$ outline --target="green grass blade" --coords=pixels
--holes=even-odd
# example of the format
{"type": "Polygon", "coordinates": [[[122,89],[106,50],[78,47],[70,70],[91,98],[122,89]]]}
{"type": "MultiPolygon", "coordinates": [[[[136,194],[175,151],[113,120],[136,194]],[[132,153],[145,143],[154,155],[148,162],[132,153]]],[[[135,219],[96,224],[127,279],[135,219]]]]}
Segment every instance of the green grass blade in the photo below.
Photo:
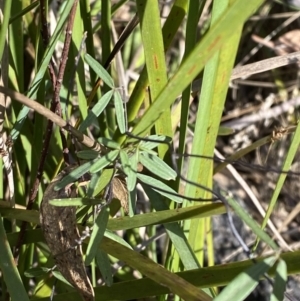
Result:
{"type": "MultiPolygon", "coordinates": [[[[40,83],[41,83],[46,72],[56,46],[58,40],[63,29],[64,24],[66,20],[69,16],[69,14],[75,0],[68,1],[62,14],[58,22],[54,32],[50,39],[49,45],[46,50],[41,63],[39,69],[34,78],[30,88],[26,95],[30,98],[36,98],[37,93],[40,83]]],[[[26,120],[29,110],[29,108],[24,106],[18,115],[17,120],[10,134],[13,140],[16,140],[19,135],[21,129],[25,120],[26,120]]]]}
{"type": "Polygon", "coordinates": [[[92,260],[96,257],[97,251],[98,248],[101,241],[104,236],[105,229],[106,229],[110,211],[108,206],[104,206],[106,207],[102,208],[99,214],[96,219],[91,236],[89,242],[87,249],[85,263],[87,265],[91,264],[92,260]]]}
{"type": "Polygon", "coordinates": [[[262,230],[256,222],[251,217],[248,213],[243,210],[243,209],[234,199],[230,198],[226,198],[227,201],[234,211],[251,229],[257,236],[265,242],[274,250],[278,250],[279,248],[269,235],[262,230]]]}
{"type": "Polygon", "coordinates": [[[246,2],[243,0],[236,0],[225,12],[197,45],[188,57],[182,64],[174,76],[169,81],[167,85],[143,116],[133,130],[133,134],[140,135],[146,131],[153,123],[153,121],[157,120],[165,110],[169,110],[169,108],[176,98],[179,95],[204,67],[207,62],[228,40],[232,36],[232,32],[242,24],[263,2],[263,0],[255,0],[246,2]]]}
{"type": "Polygon", "coordinates": [[[109,258],[107,254],[103,251],[99,249],[97,250],[96,259],[97,265],[99,268],[103,279],[105,283],[108,287],[112,286],[113,282],[112,271],[109,258]]]}
{"type": "Polygon", "coordinates": [[[287,275],[287,266],[284,260],[280,259],[276,267],[275,282],[274,280],[273,291],[270,300],[271,301],[280,301],[284,300],[284,293],[286,289],[287,275]]]}
{"type": "Polygon", "coordinates": [[[17,301],[21,300],[23,301],[29,300],[27,292],[26,292],[17,268],[14,263],[14,260],[9,243],[8,243],[1,215],[0,216],[0,267],[9,293],[12,301],[17,301]]]}
{"type": "MultiPolygon", "coordinates": [[[[284,162],[282,168],[282,170],[289,170],[291,166],[298,149],[300,142],[300,124],[298,123],[289,148],[284,162]]],[[[264,218],[262,225],[262,229],[264,229],[270,216],[274,210],[277,200],[284,183],[287,176],[288,175],[283,173],[279,175],[274,191],[264,218]]]]}
{"type": "Polygon", "coordinates": [[[232,281],[230,283],[214,300],[217,301],[241,301],[245,299],[257,285],[262,275],[268,271],[274,264],[277,258],[273,256],[263,260],[263,261],[255,264],[251,267],[246,270],[239,275],[232,281]]]}
{"type": "MultiPolygon", "coordinates": [[[[164,48],[159,8],[157,0],[137,0],[137,7],[140,20],[141,34],[143,43],[146,65],[150,89],[151,100],[155,100],[163,89],[167,83],[167,71],[165,59],[164,48]]],[[[162,134],[171,137],[173,136],[172,130],[171,115],[170,110],[165,110],[155,124],[155,132],[160,135],[162,134]]],[[[159,156],[163,158],[168,149],[168,145],[162,144],[158,146],[159,156]]]]}

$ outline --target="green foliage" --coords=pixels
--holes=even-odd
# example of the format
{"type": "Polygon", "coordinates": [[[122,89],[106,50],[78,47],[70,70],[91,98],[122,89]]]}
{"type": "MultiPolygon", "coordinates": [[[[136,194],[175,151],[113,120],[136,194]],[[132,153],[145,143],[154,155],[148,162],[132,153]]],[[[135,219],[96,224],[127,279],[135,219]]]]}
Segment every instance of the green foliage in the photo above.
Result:
{"type": "MultiPolygon", "coordinates": [[[[287,174],[280,174],[266,215],[260,225],[232,198],[225,199],[225,204],[210,201],[215,198],[224,199],[213,190],[213,175],[225,168],[228,162],[213,166],[212,160],[200,160],[198,156],[213,157],[218,134],[229,135],[234,132],[229,128],[220,126],[232,71],[243,35],[243,28],[249,17],[261,9],[264,0],[214,0],[209,19],[205,22],[206,29],[197,27],[207,1],[174,0],[162,28],[161,23],[159,0],[137,0],[135,9],[141,25],[135,30],[125,29],[124,47],[111,63],[109,59],[116,29],[111,27],[111,18],[126,7],[127,1],[120,1],[111,7],[111,1],[81,0],[73,13],[77,0],[64,1],[56,12],[57,20],[49,19],[53,33],[47,38],[48,25],[42,17],[49,17],[49,8],[55,1],[6,0],[2,2],[3,19],[0,34],[1,82],[0,106],[4,108],[3,95],[13,96],[4,116],[0,111],[2,130],[13,142],[10,169],[4,164],[1,180],[0,193],[4,201],[0,201],[0,258],[2,298],[8,294],[12,300],[49,300],[54,278],[59,280],[53,300],[80,300],[80,296],[73,290],[60,273],[53,269],[54,262],[39,227],[38,209],[47,185],[63,167],[65,162],[75,166],[55,187],[56,191],[76,182],[78,195],[68,199],[54,199],[49,202],[54,206],[76,206],[79,232],[83,223],[92,228],[91,236],[82,241],[86,265],[91,265],[92,280],[97,300],[123,300],[156,297],[160,300],[167,300],[166,295],[173,294],[177,300],[244,300],[267,273],[276,278],[271,300],[283,300],[287,274],[299,272],[299,252],[279,254],[277,245],[264,229],[276,205],[287,174]],[[260,243],[277,253],[268,257],[259,256],[254,263],[250,260],[215,266],[211,216],[223,214],[232,209],[250,229],[260,243]],[[191,105],[192,82],[202,74],[201,92],[196,91],[198,97],[194,123],[188,124],[191,105]],[[163,260],[158,260],[155,239],[158,225],[163,225],[166,235],[163,260]],[[149,199],[147,212],[137,214],[137,184],[140,184],[149,199]],[[169,58],[168,50],[183,31],[184,57],[169,58]],[[125,83],[125,68],[131,65],[138,75],[136,81],[125,83]],[[191,157],[185,162],[186,140],[188,130],[192,131],[191,157]],[[57,118],[56,127],[47,119],[51,110],[67,121],[62,126],[57,118]],[[61,43],[67,48],[66,24],[71,24],[72,34],[65,57],[60,48],[61,43]],[[178,142],[179,159],[172,156],[172,142],[178,142]],[[127,231],[123,238],[112,231],[127,231]],[[87,184],[82,188],[80,184],[87,174],[87,184]],[[139,229],[146,228],[146,235],[142,238],[139,229]],[[213,288],[226,286],[220,294],[213,288]],[[24,61],[24,49],[29,60],[31,65],[24,61]],[[106,286],[97,286],[101,277],[106,286]],[[143,55],[136,57],[142,44],[143,55]],[[93,22],[100,13],[101,21],[93,22]],[[150,235],[154,240],[143,241],[150,235]],[[136,274],[144,276],[136,280],[136,274]],[[201,205],[196,202],[205,200],[201,205]],[[59,75],[65,65],[65,71],[59,75]]],[[[299,145],[299,126],[297,126],[282,169],[289,170],[299,145]]],[[[271,140],[269,136],[232,155],[231,159],[236,160],[271,140]]],[[[3,146],[10,152],[10,144],[3,146]]]]}

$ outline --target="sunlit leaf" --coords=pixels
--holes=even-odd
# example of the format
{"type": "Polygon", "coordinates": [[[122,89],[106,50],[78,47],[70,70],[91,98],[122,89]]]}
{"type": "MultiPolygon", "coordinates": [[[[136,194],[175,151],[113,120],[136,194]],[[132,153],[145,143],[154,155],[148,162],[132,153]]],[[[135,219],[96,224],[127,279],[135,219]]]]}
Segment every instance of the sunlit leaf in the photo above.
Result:
{"type": "Polygon", "coordinates": [[[174,201],[180,203],[182,203],[183,200],[182,197],[179,197],[176,191],[171,188],[162,182],[151,177],[138,173],[137,176],[139,180],[143,183],[147,184],[147,185],[151,186],[152,189],[156,191],[160,194],[165,196],[174,201]]]}
{"type": "Polygon", "coordinates": [[[95,162],[92,166],[89,171],[92,173],[95,173],[101,170],[110,164],[112,164],[119,154],[119,150],[113,150],[102,157],[95,162]]]}
{"type": "Polygon", "coordinates": [[[149,154],[150,153],[144,152],[140,152],[139,155],[139,159],[140,163],[144,166],[152,173],[166,180],[173,180],[175,179],[177,175],[175,171],[168,165],[162,160],[157,156],[149,154]]]}
{"type": "Polygon", "coordinates": [[[109,148],[114,149],[120,149],[120,145],[118,143],[111,139],[104,137],[100,137],[99,139],[98,137],[98,142],[103,145],[109,148]]]}
{"type": "Polygon", "coordinates": [[[275,256],[267,258],[262,261],[255,264],[241,273],[230,282],[214,300],[215,301],[243,301],[253,290],[257,285],[260,279],[274,264],[276,260],[275,256]]]}
{"type": "Polygon", "coordinates": [[[161,144],[161,142],[170,142],[171,139],[166,137],[167,136],[159,135],[152,135],[145,137],[148,139],[155,140],[153,141],[141,141],[140,144],[140,148],[142,149],[151,150],[161,144]],[[158,142],[153,142],[156,141],[158,142]]]}
{"type": "Polygon", "coordinates": [[[95,122],[97,118],[103,111],[107,106],[112,97],[113,93],[113,90],[110,90],[100,98],[94,106],[89,112],[88,115],[79,126],[79,131],[83,132],[84,131],[95,122]]]}
{"type": "Polygon", "coordinates": [[[281,301],[285,299],[284,296],[284,292],[286,291],[287,273],[287,266],[284,260],[281,259],[280,258],[276,267],[276,271],[273,288],[273,291],[271,295],[270,301],[281,301]]]}
{"type": "Polygon", "coordinates": [[[115,90],[114,93],[114,103],[116,115],[116,117],[119,129],[121,134],[124,134],[126,130],[125,113],[123,105],[123,101],[120,94],[118,90],[115,90]]]}
{"type": "Polygon", "coordinates": [[[102,203],[102,200],[98,199],[88,198],[71,198],[65,199],[57,199],[49,200],[49,203],[54,206],[62,207],[73,206],[82,206],[86,205],[90,206],[94,205],[98,205],[102,203]]]}
{"type": "Polygon", "coordinates": [[[84,59],[85,57],[85,60],[88,64],[103,81],[103,82],[109,86],[109,87],[114,88],[114,82],[113,80],[107,71],[102,67],[100,63],[91,56],[89,54],[85,54],[84,59]]]}
{"type": "Polygon", "coordinates": [[[137,165],[137,157],[136,153],[134,154],[129,158],[127,153],[125,151],[121,151],[120,154],[120,158],[122,166],[124,172],[127,176],[127,187],[129,191],[132,191],[136,185],[136,181],[137,165]]]}

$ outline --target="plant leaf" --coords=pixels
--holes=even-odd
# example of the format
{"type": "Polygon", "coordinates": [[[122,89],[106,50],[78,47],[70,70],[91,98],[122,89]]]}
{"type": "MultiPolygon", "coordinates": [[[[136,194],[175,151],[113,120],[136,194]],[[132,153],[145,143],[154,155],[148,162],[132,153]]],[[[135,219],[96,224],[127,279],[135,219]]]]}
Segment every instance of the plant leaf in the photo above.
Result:
{"type": "Polygon", "coordinates": [[[114,103],[116,115],[116,117],[119,129],[121,134],[124,134],[126,130],[125,113],[123,105],[123,101],[120,94],[118,90],[115,90],[114,93],[114,103]]]}
{"type": "Polygon", "coordinates": [[[99,199],[91,198],[70,198],[66,199],[54,199],[49,201],[50,204],[54,206],[62,207],[73,206],[89,206],[98,205],[102,203],[103,203],[103,201],[99,199]]]}
{"type": "Polygon", "coordinates": [[[82,165],[75,168],[68,174],[56,185],[55,186],[54,190],[57,191],[67,186],[68,184],[73,183],[83,175],[88,172],[91,166],[95,163],[97,159],[94,159],[94,160],[87,162],[82,165]]]}
{"type": "Polygon", "coordinates": [[[114,82],[112,78],[106,70],[102,67],[100,63],[91,56],[89,54],[85,54],[84,59],[85,57],[85,60],[88,64],[103,81],[106,84],[111,88],[114,88],[114,82]]]}
{"type": "Polygon", "coordinates": [[[268,271],[272,267],[275,262],[277,258],[276,256],[272,256],[267,258],[262,261],[255,264],[241,273],[232,280],[225,288],[213,301],[243,301],[252,291],[257,285],[262,275],[268,271]]]}
{"type": "Polygon", "coordinates": [[[271,296],[270,301],[281,301],[285,299],[284,297],[284,293],[286,289],[287,275],[287,266],[284,260],[281,259],[280,258],[276,268],[276,270],[275,279],[273,287],[273,291],[271,296]]]}
{"type": "Polygon", "coordinates": [[[24,276],[30,278],[43,276],[51,271],[52,271],[52,269],[45,267],[34,267],[36,268],[31,268],[27,270],[24,272],[24,276]]]}
{"type": "Polygon", "coordinates": [[[100,137],[98,140],[99,143],[111,149],[121,149],[120,145],[115,141],[111,139],[104,137],[100,137]]]}
{"type": "Polygon", "coordinates": [[[98,249],[96,254],[96,258],[97,266],[98,266],[101,273],[102,278],[107,286],[110,287],[113,283],[112,271],[110,263],[109,256],[105,252],[100,249],[98,249]]]}
{"type": "Polygon", "coordinates": [[[173,180],[177,177],[177,173],[168,165],[161,159],[158,156],[152,155],[146,152],[140,152],[139,155],[139,162],[144,166],[152,173],[166,180],[173,180]]]}
{"type": "Polygon", "coordinates": [[[109,213],[110,211],[109,206],[104,206],[101,210],[95,221],[87,249],[85,263],[86,265],[90,265],[92,261],[95,257],[101,241],[104,235],[109,217],[109,213]]]}
{"type": "Polygon", "coordinates": [[[179,197],[176,191],[171,188],[162,182],[151,177],[138,173],[137,176],[140,181],[148,185],[154,190],[158,192],[159,194],[163,195],[177,203],[182,203],[183,200],[182,197],[179,197]]]}
{"type": "Polygon", "coordinates": [[[94,123],[97,118],[103,111],[107,106],[112,97],[113,93],[113,90],[110,90],[101,97],[94,106],[89,112],[88,115],[79,126],[79,131],[83,132],[84,131],[91,125],[94,123]]]}
{"type": "Polygon", "coordinates": [[[91,160],[95,159],[99,156],[99,152],[92,150],[80,150],[82,151],[78,151],[76,154],[78,158],[86,160],[91,160]]]}
{"type": "Polygon", "coordinates": [[[163,135],[151,135],[145,138],[155,140],[158,142],[150,141],[141,141],[139,145],[141,146],[139,147],[146,150],[150,150],[156,147],[163,142],[168,142],[168,144],[171,140],[170,138],[163,135]]]}
{"type": "Polygon", "coordinates": [[[113,150],[102,157],[95,162],[91,167],[89,171],[92,173],[95,173],[101,170],[110,164],[112,164],[119,154],[119,150],[113,150]]]}

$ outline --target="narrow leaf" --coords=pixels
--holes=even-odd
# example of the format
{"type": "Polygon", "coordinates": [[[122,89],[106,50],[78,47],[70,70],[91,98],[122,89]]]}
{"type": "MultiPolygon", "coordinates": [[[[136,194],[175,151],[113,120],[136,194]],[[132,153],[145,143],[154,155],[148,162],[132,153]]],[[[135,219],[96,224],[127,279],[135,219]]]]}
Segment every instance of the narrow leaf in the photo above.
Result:
{"type": "Polygon", "coordinates": [[[227,201],[232,208],[233,208],[235,212],[252,230],[259,238],[265,242],[274,250],[278,250],[278,246],[276,244],[269,235],[260,228],[256,221],[253,220],[249,214],[245,212],[241,206],[233,199],[231,198],[227,198],[227,201]]]}
{"type": "Polygon", "coordinates": [[[119,154],[119,150],[113,150],[99,159],[93,164],[89,171],[92,173],[95,173],[101,170],[110,164],[112,164],[119,154]]]}
{"type": "Polygon", "coordinates": [[[99,155],[100,154],[96,151],[92,150],[81,150],[83,151],[78,151],[76,154],[78,158],[86,160],[91,160],[96,159],[99,155]]]}
{"type": "Polygon", "coordinates": [[[2,218],[0,214],[0,268],[2,276],[8,291],[12,300],[22,300],[26,301],[29,300],[28,295],[26,291],[19,273],[18,269],[14,263],[14,259],[11,251],[11,247],[8,242],[5,231],[2,218]]]}
{"type": "Polygon", "coordinates": [[[107,286],[110,287],[113,283],[112,271],[109,258],[107,254],[108,253],[106,253],[100,249],[97,250],[96,258],[97,266],[98,266],[101,273],[102,278],[107,286]]]}
{"type": "Polygon", "coordinates": [[[138,173],[137,176],[139,180],[143,183],[147,184],[147,185],[151,186],[152,189],[156,191],[160,194],[163,195],[172,200],[175,202],[182,203],[183,200],[182,197],[179,197],[176,191],[171,188],[162,182],[151,177],[138,173]]]}
{"type": "Polygon", "coordinates": [[[88,64],[103,81],[106,84],[111,88],[114,88],[114,82],[112,78],[106,70],[102,67],[100,63],[91,56],[89,54],[85,54],[85,60],[88,64]]]}
{"type": "Polygon", "coordinates": [[[50,204],[54,206],[62,207],[73,206],[82,206],[87,205],[89,206],[98,205],[102,203],[103,203],[103,201],[99,199],[89,198],[70,198],[66,199],[54,199],[49,201],[50,204]]]}
{"type": "MultiPolygon", "coordinates": [[[[97,182],[94,185],[94,190],[92,196],[98,196],[105,188],[110,182],[112,180],[114,173],[114,169],[104,169],[101,174],[101,176],[97,178],[97,182]]],[[[92,176],[93,178],[93,175],[92,176]]]]}
{"type": "Polygon", "coordinates": [[[130,167],[131,172],[128,174],[127,181],[127,187],[130,192],[133,192],[134,188],[136,188],[137,176],[138,155],[138,154],[136,151],[129,159],[129,164],[131,168],[130,167]]]}
{"type": "Polygon", "coordinates": [[[115,90],[114,93],[114,103],[116,115],[118,126],[121,134],[124,134],[126,130],[125,113],[123,105],[123,101],[120,94],[118,90],[115,90]]]}
{"type": "Polygon", "coordinates": [[[99,214],[96,219],[91,235],[87,249],[86,257],[85,262],[86,265],[89,265],[95,257],[101,241],[104,235],[105,229],[106,231],[107,223],[109,218],[109,214],[110,210],[108,206],[104,206],[101,210],[99,214]]]}
{"type": "Polygon", "coordinates": [[[275,279],[273,287],[273,291],[271,296],[270,301],[280,301],[284,300],[284,293],[286,289],[287,275],[287,266],[284,260],[280,259],[277,265],[276,270],[275,279]]]}
{"type": "Polygon", "coordinates": [[[272,256],[263,260],[262,262],[259,262],[247,269],[236,277],[228,285],[213,301],[241,301],[245,299],[253,290],[257,285],[262,275],[268,271],[272,267],[276,260],[276,256],[272,256]]]}
{"type": "Polygon", "coordinates": [[[176,172],[161,159],[158,156],[152,155],[146,152],[141,152],[139,155],[139,160],[142,165],[146,167],[149,171],[165,180],[175,180],[176,176],[177,176],[176,172]]]}
{"type": "Polygon", "coordinates": [[[24,272],[24,276],[30,278],[43,276],[51,271],[52,269],[45,267],[38,267],[34,268],[31,268],[27,270],[24,272]]]}
{"type": "Polygon", "coordinates": [[[103,111],[107,106],[112,97],[113,93],[113,90],[111,90],[106,93],[106,94],[103,95],[89,112],[88,115],[83,121],[80,125],[79,130],[79,131],[83,132],[84,131],[90,126],[94,123],[97,118],[103,111]]]}
{"type": "Polygon", "coordinates": [[[92,175],[88,188],[87,193],[87,197],[88,197],[92,198],[91,197],[95,196],[96,186],[97,188],[98,182],[102,172],[101,171],[93,174],[92,175]]]}
{"type": "Polygon", "coordinates": [[[55,187],[55,191],[57,191],[65,187],[69,184],[74,182],[78,179],[83,175],[89,171],[90,167],[94,164],[97,159],[87,162],[80,166],[74,169],[59,182],[55,187]]]}
{"type": "Polygon", "coordinates": [[[114,149],[120,149],[120,145],[115,141],[111,139],[104,137],[100,137],[98,140],[99,143],[109,148],[114,149]]]}
{"type": "Polygon", "coordinates": [[[151,135],[146,138],[148,139],[155,140],[158,142],[150,141],[141,141],[140,144],[140,148],[148,150],[154,149],[156,147],[162,143],[160,142],[167,142],[169,143],[171,139],[163,135],[151,135]]]}

